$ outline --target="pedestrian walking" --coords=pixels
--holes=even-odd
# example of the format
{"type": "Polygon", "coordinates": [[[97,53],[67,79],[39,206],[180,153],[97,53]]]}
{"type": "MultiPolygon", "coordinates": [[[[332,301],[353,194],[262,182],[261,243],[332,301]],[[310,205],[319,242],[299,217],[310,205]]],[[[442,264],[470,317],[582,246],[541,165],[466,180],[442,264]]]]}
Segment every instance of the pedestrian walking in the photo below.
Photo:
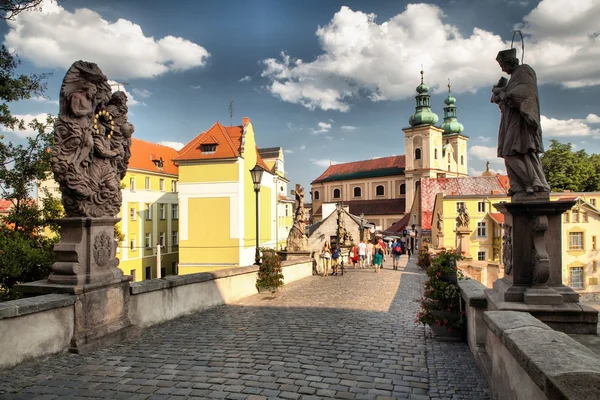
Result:
{"type": "Polygon", "coordinates": [[[398,269],[400,257],[402,253],[402,249],[400,240],[399,239],[395,239],[393,243],[392,249],[393,269],[396,270],[398,269]]]}
{"type": "Polygon", "coordinates": [[[374,247],[373,243],[369,241],[370,242],[367,242],[366,250],[367,260],[367,266],[369,267],[373,265],[373,258],[372,260],[373,252],[373,247],[374,247]]]}
{"type": "Polygon", "coordinates": [[[341,258],[341,253],[339,247],[335,246],[333,247],[332,258],[332,277],[333,275],[337,276],[338,272],[339,262],[341,258]]]}
{"type": "Polygon", "coordinates": [[[328,241],[326,241],[323,246],[321,250],[320,255],[323,271],[323,275],[325,278],[328,274],[328,271],[331,264],[331,257],[332,255],[330,246],[328,241]]]}
{"type": "Polygon", "coordinates": [[[412,240],[408,240],[407,243],[407,250],[408,258],[410,258],[412,254],[412,240]]]}
{"type": "Polygon", "coordinates": [[[363,269],[367,267],[365,266],[366,260],[366,241],[364,238],[363,241],[359,243],[358,247],[359,261],[359,265],[361,269],[363,269]]]}
{"type": "Polygon", "coordinates": [[[356,270],[356,266],[359,260],[358,247],[355,245],[353,245],[349,255],[349,262],[352,262],[354,270],[355,268],[356,270]]]}
{"type": "Polygon", "coordinates": [[[380,269],[384,254],[384,247],[382,247],[381,243],[377,243],[377,245],[375,245],[374,252],[374,257],[373,255],[374,262],[375,272],[378,273],[380,269]]]}

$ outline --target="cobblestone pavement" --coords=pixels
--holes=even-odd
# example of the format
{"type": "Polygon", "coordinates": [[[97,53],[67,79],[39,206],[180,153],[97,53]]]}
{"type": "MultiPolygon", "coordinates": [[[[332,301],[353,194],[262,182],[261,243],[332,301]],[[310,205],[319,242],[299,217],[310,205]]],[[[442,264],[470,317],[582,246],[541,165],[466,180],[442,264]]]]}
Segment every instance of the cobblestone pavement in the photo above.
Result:
{"type": "Polygon", "coordinates": [[[140,338],[85,355],[62,354],[45,360],[26,363],[10,371],[0,372],[0,399],[53,399],[78,398],[143,399],[221,398],[232,399],[314,399],[325,398],[348,399],[489,399],[488,389],[465,343],[441,343],[430,338],[428,330],[414,323],[424,277],[417,267],[403,258],[401,271],[392,271],[388,262],[380,274],[369,270],[349,269],[343,277],[310,277],[286,286],[280,293],[252,296],[234,305],[223,306],[188,316],[145,330],[140,338]]]}

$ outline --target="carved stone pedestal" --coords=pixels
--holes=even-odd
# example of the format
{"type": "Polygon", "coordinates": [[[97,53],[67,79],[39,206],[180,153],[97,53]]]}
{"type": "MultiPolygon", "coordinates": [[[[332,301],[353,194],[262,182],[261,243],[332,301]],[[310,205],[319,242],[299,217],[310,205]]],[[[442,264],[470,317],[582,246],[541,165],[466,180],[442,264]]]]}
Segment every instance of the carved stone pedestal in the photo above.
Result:
{"type": "Polygon", "coordinates": [[[442,232],[438,232],[437,235],[437,242],[435,248],[440,249],[438,248],[444,247],[444,233],[442,232]]]}
{"type": "Polygon", "coordinates": [[[472,232],[468,227],[460,227],[455,231],[456,235],[456,247],[459,252],[465,252],[464,256],[466,260],[472,260],[470,253],[470,236],[472,232]]]}
{"type": "Polygon", "coordinates": [[[574,202],[526,201],[520,202],[494,204],[495,208],[502,212],[505,218],[504,229],[503,257],[505,276],[495,281],[492,289],[485,290],[490,310],[507,310],[528,312],[553,328],[568,333],[595,333],[597,329],[598,312],[592,308],[579,303],[579,295],[570,288],[562,284],[561,223],[561,215],[573,206],[574,202]]]}
{"type": "Polygon", "coordinates": [[[70,352],[82,353],[106,346],[137,334],[138,330],[132,326],[128,314],[130,276],[125,276],[118,267],[119,261],[116,257],[116,243],[114,239],[114,225],[120,220],[116,218],[66,218],[59,221],[61,228],[61,241],[55,245],[56,261],[53,265],[53,272],[48,279],[19,285],[17,289],[29,296],[54,293],[72,294],[76,296],[75,309],[75,326],[71,342],[70,352]]]}
{"type": "Polygon", "coordinates": [[[304,259],[310,259],[311,253],[311,251],[291,251],[283,250],[277,252],[280,257],[282,261],[286,261],[304,259]]]}

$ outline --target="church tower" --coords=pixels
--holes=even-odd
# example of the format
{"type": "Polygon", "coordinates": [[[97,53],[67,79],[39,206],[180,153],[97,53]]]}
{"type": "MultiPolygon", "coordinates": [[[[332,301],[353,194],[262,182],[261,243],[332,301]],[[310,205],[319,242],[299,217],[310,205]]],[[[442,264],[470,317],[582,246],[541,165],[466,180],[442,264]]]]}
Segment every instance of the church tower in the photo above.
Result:
{"type": "MultiPolygon", "coordinates": [[[[424,71],[421,69],[421,84],[417,86],[416,105],[415,113],[409,119],[409,127],[403,129],[405,136],[405,162],[406,212],[410,212],[417,189],[420,185],[420,180],[424,177],[437,177],[440,173],[444,173],[442,159],[442,135],[444,130],[435,125],[438,121],[438,117],[430,108],[429,86],[424,83],[424,71]]],[[[409,225],[413,225],[415,217],[411,215],[409,225]]]]}
{"type": "Polygon", "coordinates": [[[456,100],[451,93],[451,86],[449,81],[448,86],[448,97],[443,101],[446,105],[444,108],[444,121],[440,127],[444,130],[443,135],[443,140],[442,155],[446,160],[446,164],[448,171],[447,176],[468,176],[467,159],[467,143],[468,137],[462,134],[464,128],[462,124],[458,122],[456,112],[456,100]]]}

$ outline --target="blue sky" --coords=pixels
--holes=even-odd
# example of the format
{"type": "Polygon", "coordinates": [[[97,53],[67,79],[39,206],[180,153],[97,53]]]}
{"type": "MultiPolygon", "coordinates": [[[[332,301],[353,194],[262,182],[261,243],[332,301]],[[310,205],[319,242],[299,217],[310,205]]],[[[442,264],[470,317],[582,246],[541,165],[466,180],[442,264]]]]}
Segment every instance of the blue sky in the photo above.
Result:
{"type": "MultiPolygon", "coordinates": [[[[282,146],[285,150],[286,172],[292,184],[300,183],[306,187],[332,162],[345,162],[404,153],[403,129],[414,110],[414,99],[421,63],[425,71],[425,80],[432,88],[431,108],[442,119],[447,80],[451,78],[453,94],[457,98],[458,118],[470,138],[468,158],[470,174],[481,174],[487,159],[495,171],[503,172],[503,163],[495,157],[499,111],[489,100],[491,87],[503,73],[495,62],[496,52],[509,46],[516,26],[525,32],[525,61],[537,71],[545,143],[554,138],[596,154],[600,152],[600,37],[600,0],[577,0],[578,7],[569,7],[569,0],[518,1],[506,0],[441,0],[409,4],[402,1],[241,0],[163,1],[146,0],[110,1],[65,0],[57,4],[45,1],[42,12],[23,13],[15,22],[2,23],[3,42],[17,53],[22,62],[19,72],[54,72],[48,83],[47,99],[38,99],[10,105],[15,115],[57,114],[60,83],[69,64],[79,59],[96,62],[110,79],[129,83],[130,110],[136,138],[157,142],[185,143],[217,121],[229,125],[229,101],[234,100],[234,124],[239,124],[243,116],[251,117],[260,147],[282,146]]],[[[8,133],[4,140],[20,140],[24,133],[8,133]]]]}

